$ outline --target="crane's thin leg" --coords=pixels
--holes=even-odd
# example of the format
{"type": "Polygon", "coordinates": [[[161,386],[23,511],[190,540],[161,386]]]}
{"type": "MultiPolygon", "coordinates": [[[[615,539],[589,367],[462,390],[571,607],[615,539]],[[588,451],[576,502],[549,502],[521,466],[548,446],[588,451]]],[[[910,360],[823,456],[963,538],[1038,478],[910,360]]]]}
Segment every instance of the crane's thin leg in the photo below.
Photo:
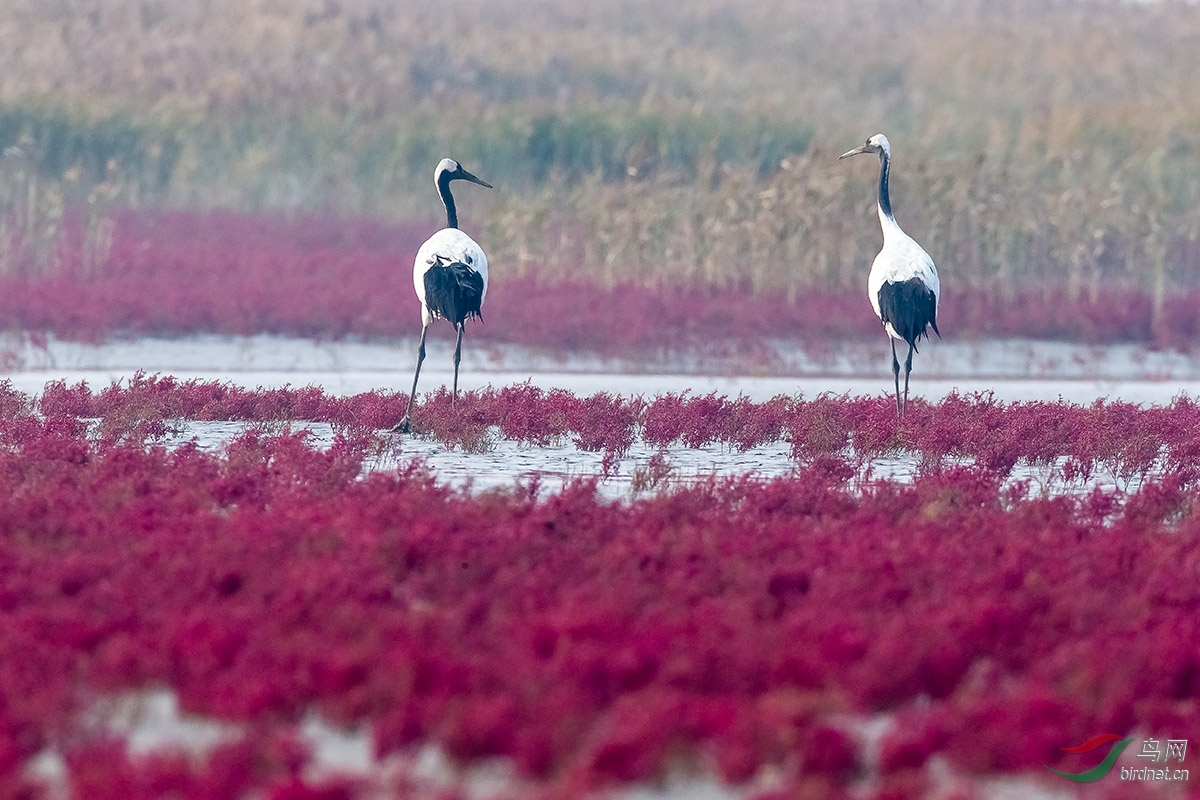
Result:
{"type": "Polygon", "coordinates": [[[465,326],[463,323],[459,323],[458,328],[456,346],[454,354],[454,378],[453,383],[452,406],[456,403],[459,366],[461,358],[461,347],[463,335],[463,331],[465,326]]]}
{"type": "Polygon", "coordinates": [[[905,364],[905,373],[904,398],[901,416],[905,416],[909,389],[909,378],[912,367],[912,359],[914,351],[914,345],[910,342],[908,353],[905,364]]]}
{"type": "Polygon", "coordinates": [[[425,344],[426,338],[427,324],[422,329],[418,351],[418,358],[415,372],[412,389],[405,414],[402,420],[392,428],[392,432],[408,433],[410,429],[411,415],[418,381],[422,363],[425,357],[425,344]]]}
{"type": "Polygon", "coordinates": [[[903,410],[901,406],[899,379],[900,367],[895,348],[895,339],[891,337],[891,341],[893,356],[893,371],[895,380],[896,400],[898,413],[903,417],[903,410]]]}

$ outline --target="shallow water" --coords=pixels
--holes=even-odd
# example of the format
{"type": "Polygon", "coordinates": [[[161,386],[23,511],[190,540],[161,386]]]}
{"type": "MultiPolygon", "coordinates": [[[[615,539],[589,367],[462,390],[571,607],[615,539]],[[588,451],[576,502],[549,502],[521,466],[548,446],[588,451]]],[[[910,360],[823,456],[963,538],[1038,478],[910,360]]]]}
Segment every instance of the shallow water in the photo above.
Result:
{"type": "MultiPolygon", "coordinates": [[[[485,491],[538,480],[543,487],[556,489],[573,479],[597,476],[603,472],[603,453],[581,450],[568,440],[537,448],[494,436],[485,452],[470,452],[449,448],[437,441],[416,436],[381,433],[382,452],[367,459],[366,470],[394,471],[415,459],[425,462],[445,482],[457,488],[485,491]]],[[[768,478],[789,474],[794,468],[788,443],[774,443],[738,453],[715,445],[703,448],[673,448],[667,453],[671,468],[670,481],[689,481],[713,475],[755,475],[768,478]]],[[[182,421],[163,441],[170,448],[194,440],[201,449],[218,450],[244,431],[265,428],[255,423],[219,421],[182,421]]],[[[660,451],[638,441],[619,462],[613,474],[601,481],[604,494],[616,497],[632,495],[635,476],[660,451]]],[[[333,442],[334,429],[327,423],[293,423],[290,431],[309,431],[312,445],[325,449],[333,442]]],[[[265,430],[279,431],[278,425],[265,430]]]]}
{"type": "MultiPolygon", "coordinates": [[[[599,477],[598,492],[611,499],[626,499],[671,486],[684,485],[711,477],[750,476],[767,479],[791,475],[796,469],[789,442],[774,442],[740,452],[715,443],[698,449],[679,445],[664,451],[637,440],[609,474],[604,476],[603,453],[580,450],[568,438],[546,446],[533,446],[504,439],[495,432],[482,452],[471,452],[449,447],[429,438],[380,432],[379,451],[364,461],[364,471],[395,471],[418,459],[432,469],[441,481],[453,487],[477,492],[531,485],[535,480],[544,490],[557,491],[572,480],[599,477]],[[656,475],[652,458],[665,455],[667,471],[656,475]]],[[[323,449],[331,445],[335,432],[329,423],[301,422],[286,426],[227,421],[183,421],[163,439],[164,446],[175,447],[194,440],[200,448],[215,452],[249,429],[269,432],[308,431],[311,445],[323,449]]],[[[1056,464],[1017,464],[1008,479],[1009,485],[1025,480],[1032,494],[1081,493],[1096,488],[1130,490],[1138,488],[1098,469],[1089,481],[1066,484],[1061,477],[1062,460],[1056,464]]],[[[872,460],[864,465],[855,481],[887,480],[902,483],[912,482],[921,471],[920,460],[913,455],[872,460]]]]}
{"type": "MultiPolygon", "coordinates": [[[[225,381],[244,387],[318,386],[331,395],[348,395],[376,390],[408,391],[415,358],[415,342],[373,343],[347,341],[329,342],[260,335],[248,337],[195,336],[184,339],[144,339],[87,344],[51,339],[35,347],[26,336],[0,337],[7,368],[1,375],[21,391],[38,394],[48,380],[85,381],[95,389],[127,378],[139,370],[189,379],[225,381]]],[[[809,398],[822,393],[865,395],[891,394],[890,352],[883,343],[838,343],[816,353],[792,342],[769,343],[774,356],[768,365],[663,353],[639,360],[543,351],[478,342],[465,345],[459,387],[471,389],[528,382],[544,389],[559,388],[585,395],[603,391],[648,396],[671,392],[743,394],[754,400],[799,393],[809,398]]],[[[1144,404],[1165,404],[1181,392],[1200,396],[1200,359],[1187,354],[1123,345],[1092,347],[1063,343],[1016,340],[980,342],[929,342],[914,363],[910,395],[937,402],[953,391],[965,393],[993,391],[1002,400],[1065,400],[1086,404],[1103,397],[1144,404]]],[[[424,392],[451,385],[450,342],[430,341],[419,389],[424,392]]]]}
{"type": "MultiPolygon", "coordinates": [[[[219,381],[246,387],[316,386],[333,395],[409,388],[413,343],[324,342],[268,336],[238,337],[201,336],[171,340],[147,339],[91,345],[50,340],[35,347],[27,337],[0,337],[10,368],[3,375],[17,390],[39,394],[49,380],[85,381],[94,389],[125,380],[140,370],[188,380],[219,381]]],[[[813,356],[793,343],[773,343],[786,375],[702,374],[705,363],[664,357],[652,363],[479,345],[465,351],[460,386],[465,390],[527,382],[544,389],[563,389],[582,395],[604,392],[651,397],[666,393],[742,395],[759,402],[778,395],[816,396],[822,394],[876,395],[892,393],[889,357],[872,344],[850,343],[813,356]]],[[[1188,354],[1149,351],[1129,345],[1099,348],[1059,343],[1015,341],[974,343],[931,342],[924,347],[911,386],[911,396],[937,401],[952,393],[992,392],[1001,400],[1064,400],[1084,404],[1105,398],[1148,405],[1169,403],[1180,392],[1200,396],[1200,362],[1188,354]]],[[[393,436],[366,468],[390,470],[420,457],[446,482],[482,491],[537,479],[549,489],[573,479],[601,474],[602,454],[578,450],[569,440],[538,449],[495,437],[483,453],[462,452],[424,438],[393,436]]],[[[717,445],[697,449],[678,447],[667,452],[670,468],[665,484],[717,475],[751,474],[766,478],[789,474],[795,467],[787,443],[776,443],[738,453],[717,445]]],[[[627,498],[643,489],[656,488],[649,462],[658,450],[638,442],[601,483],[602,493],[627,498]]],[[[166,439],[172,447],[193,438],[205,449],[219,448],[249,427],[278,431],[279,425],[186,421],[166,439]]],[[[431,342],[419,389],[425,393],[451,384],[448,342],[431,342]]],[[[912,457],[875,461],[868,476],[909,482],[918,473],[918,461],[912,457]]],[[[1011,480],[1030,480],[1033,489],[1053,492],[1083,488],[1058,486],[1052,468],[1019,466],[1011,480]]],[[[328,423],[293,424],[312,432],[316,444],[327,447],[334,434],[328,423]]],[[[1112,476],[1100,476],[1089,485],[1119,486],[1112,476]]]]}

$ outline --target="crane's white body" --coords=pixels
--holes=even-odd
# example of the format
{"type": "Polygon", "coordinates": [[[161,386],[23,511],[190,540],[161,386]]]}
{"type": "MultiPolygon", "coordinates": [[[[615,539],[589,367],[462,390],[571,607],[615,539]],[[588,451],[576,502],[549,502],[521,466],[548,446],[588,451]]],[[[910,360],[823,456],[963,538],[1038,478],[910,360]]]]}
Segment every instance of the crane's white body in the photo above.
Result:
{"type": "MultiPolygon", "coordinates": [[[[879,298],[880,290],[886,282],[901,283],[916,277],[934,293],[935,303],[940,303],[940,285],[937,271],[932,259],[919,244],[904,232],[892,216],[879,209],[879,216],[884,238],[883,247],[874,260],[868,278],[867,286],[869,298],[875,313],[882,320],[879,298]]],[[[903,340],[890,323],[884,323],[885,329],[891,338],[903,340]]]]}
{"type": "Polygon", "coordinates": [[[421,304],[423,325],[427,326],[436,318],[426,304],[424,277],[426,272],[441,256],[444,260],[464,263],[482,276],[483,288],[480,302],[481,306],[486,296],[488,281],[488,267],[486,255],[480,246],[469,236],[458,228],[443,228],[435,233],[421,245],[415,257],[413,275],[414,287],[421,304]]]}

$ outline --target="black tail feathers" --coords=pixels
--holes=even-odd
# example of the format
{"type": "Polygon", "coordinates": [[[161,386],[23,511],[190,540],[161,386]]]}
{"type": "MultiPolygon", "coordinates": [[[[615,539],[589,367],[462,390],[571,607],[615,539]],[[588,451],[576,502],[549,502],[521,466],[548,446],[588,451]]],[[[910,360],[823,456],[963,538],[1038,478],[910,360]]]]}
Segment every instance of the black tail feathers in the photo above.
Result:
{"type": "Polygon", "coordinates": [[[481,308],[484,286],[483,277],[470,266],[442,255],[437,255],[434,262],[424,274],[425,303],[434,316],[446,319],[457,328],[467,319],[474,317],[482,319],[481,308]]]}
{"type": "Polygon", "coordinates": [[[933,292],[918,277],[901,282],[885,282],[878,293],[881,320],[885,323],[890,323],[896,333],[916,350],[916,343],[923,336],[928,338],[927,326],[931,326],[934,332],[940,337],[936,321],[937,300],[933,292]]]}

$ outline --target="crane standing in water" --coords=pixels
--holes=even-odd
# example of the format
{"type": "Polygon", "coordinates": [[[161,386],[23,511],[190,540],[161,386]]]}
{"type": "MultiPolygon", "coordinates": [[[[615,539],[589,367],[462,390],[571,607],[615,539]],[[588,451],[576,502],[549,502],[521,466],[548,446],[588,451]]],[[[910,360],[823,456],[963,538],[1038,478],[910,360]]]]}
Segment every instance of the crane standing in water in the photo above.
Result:
{"type": "Polygon", "coordinates": [[[464,169],[458,162],[444,157],[435,168],[435,184],[447,212],[447,226],[433,234],[419,249],[415,258],[413,274],[414,287],[422,309],[422,328],[412,389],[404,417],[392,430],[396,432],[410,431],[412,408],[422,363],[425,357],[426,330],[436,318],[446,319],[456,328],[457,336],[454,358],[454,376],[452,401],[456,401],[458,375],[465,321],[473,317],[481,318],[481,308],[487,292],[488,278],[487,258],[481,247],[465,233],[459,230],[455,203],[449,187],[452,180],[466,180],[488,188],[492,186],[464,169]]]}
{"type": "Polygon", "coordinates": [[[890,143],[884,134],[876,134],[868,139],[864,144],[841,155],[840,159],[864,153],[878,153],[881,164],[878,194],[878,212],[884,238],[883,247],[874,260],[868,278],[868,295],[874,309],[891,339],[898,414],[905,417],[913,353],[917,351],[916,343],[923,336],[927,337],[929,325],[940,338],[936,318],[940,295],[939,277],[931,257],[909,236],[900,228],[893,215],[889,198],[890,143]],[[895,347],[896,339],[907,342],[909,347],[905,365],[903,401],[900,394],[899,376],[900,366],[895,347]]]}

